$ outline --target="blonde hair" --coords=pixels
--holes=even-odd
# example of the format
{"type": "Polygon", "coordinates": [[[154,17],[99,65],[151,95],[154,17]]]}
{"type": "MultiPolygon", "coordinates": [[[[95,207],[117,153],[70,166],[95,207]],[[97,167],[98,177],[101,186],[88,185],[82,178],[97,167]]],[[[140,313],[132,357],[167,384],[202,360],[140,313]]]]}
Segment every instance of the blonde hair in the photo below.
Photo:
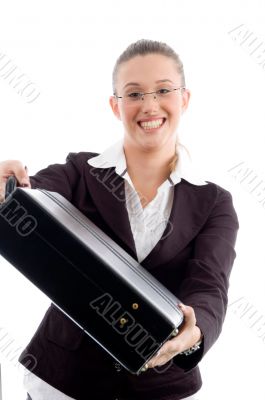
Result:
{"type": "Polygon", "coordinates": [[[180,146],[184,147],[188,154],[189,154],[190,159],[191,157],[189,150],[185,147],[187,146],[183,145],[177,138],[176,145],[176,153],[175,153],[173,158],[169,165],[170,171],[171,174],[176,168],[178,159],[179,159],[179,154],[178,147],[180,146]]]}
{"type": "Polygon", "coordinates": [[[155,41],[153,40],[141,39],[129,45],[124,51],[118,58],[113,69],[112,78],[113,94],[116,94],[116,84],[119,67],[121,64],[130,60],[136,56],[140,55],[142,56],[150,54],[158,54],[163,55],[170,58],[175,62],[177,70],[181,77],[181,85],[185,87],[185,78],[183,64],[179,56],[170,46],[163,42],[155,41]]]}
{"type": "MultiPolygon", "coordinates": [[[[179,157],[177,152],[174,156],[173,160],[171,161],[169,165],[170,171],[171,174],[176,168],[178,159],[179,157]]],[[[177,147],[177,144],[176,145],[177,147]]]]}

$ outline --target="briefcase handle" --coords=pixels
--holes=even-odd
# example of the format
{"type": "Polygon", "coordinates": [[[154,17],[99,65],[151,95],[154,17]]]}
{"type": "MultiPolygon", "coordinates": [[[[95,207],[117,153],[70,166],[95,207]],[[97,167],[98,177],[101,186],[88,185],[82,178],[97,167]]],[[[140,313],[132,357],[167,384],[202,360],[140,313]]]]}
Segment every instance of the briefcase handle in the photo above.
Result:
{"type": "Polygon", "coordinates": [[[6,183],[5,192],[5,199],[7,199],[12,192],[16,190],[17,185],[17,181],[16,177],[12,175],[13,176],[9,176],[6,183]]]}

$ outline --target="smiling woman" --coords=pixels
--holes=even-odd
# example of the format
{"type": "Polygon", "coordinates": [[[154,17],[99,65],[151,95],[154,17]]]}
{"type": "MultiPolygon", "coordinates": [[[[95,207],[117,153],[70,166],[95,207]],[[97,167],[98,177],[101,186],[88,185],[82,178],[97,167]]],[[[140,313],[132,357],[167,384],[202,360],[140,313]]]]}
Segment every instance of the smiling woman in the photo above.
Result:
{"type": "Polygon", "coordinates": [[[141,40],[130,45],[117,60],[113,73],[113,94],[109,99],[113,113],[121,122],[124,133],[123,138],[101,153],[90,152],[70,153],[65,164],[54,164],[29,177],[20,161],[5,161],[0,164],[0,178],[2,193],[7,177],[14,174],[20,183],[28,182],[28,187],[56,191],[65,197],[159,280],[185,304],[181,305],[185,320],[178,335],[163,344],[156,355],[146,363],[146,372],[138,376],[131,374],[117,363],[60,311],[51,306],[29,344],[20,357],[20,362],[27,368],[26,354],[31,354],[38,360],[34,371],[26,374],[25,386],[32,400],[82,400],[90,398],[94,400],[185,400],[200,390],[202,382],[198,364],[215,342],[220,334],[227,309],[229,278],[236,254],[234,250],[239,223],[230,192],[215,183],[206,181],[198,176],[178,138],[178,129],[182,114],[186,111],[190,100],[190,92],[186,87],[182,62],[177,54],[167,44],[150,40],[141,40]]]}
{"type": "Polygon", "coordinates": [[[153,42],[149,43],[149,48],[146,41],[139,41],[137,47],[133,44],[118,60],[113,71],[113,84],[114,94],[110,99],[110,104],[114,113],[122,122],[125,129],[124,136],[124,148],[127,164],[127,169],[134,185],[141,193],[151,201],[155,196],[160,185],[164,182],[177,160],[176,154],[177,130],[181,115],[188,107],[190,92],[185,87],[185,80],[182,62],[176,54],[164,44],[157,43],[156,51],[154,51],[155,46],[153,42]]]}

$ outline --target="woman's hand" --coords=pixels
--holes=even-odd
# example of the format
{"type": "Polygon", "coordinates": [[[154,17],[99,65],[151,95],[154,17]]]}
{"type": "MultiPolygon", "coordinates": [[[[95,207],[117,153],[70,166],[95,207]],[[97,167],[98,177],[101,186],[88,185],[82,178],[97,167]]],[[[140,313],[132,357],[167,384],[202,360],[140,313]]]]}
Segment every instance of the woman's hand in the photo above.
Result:
{"type": "Polygon", "coordinates": [[[21,186],[29,187],[30,188],[31,187],[29,177],[27,172],[27,168],[23,166],[23,165],[20,161],[14,160],[10,160],[6,161],[0,162],[0,202],[3,202],[5,198],[5,190],[6,182],[9,176],[14,175],[18,181],[21,186]]]}
{"type": "Polygon", "coordinates": [[[152,359],[147,362],[148,368],[153,368],[157,366],[162,366],[178,354],[188,349],[196,344],[200,340],[202,335],[201,331],[197,325],[196,327],[196,319],[194,309],[191,307],[186,305],[180,304],[180,307],[184,315],[184,323],[180,330],[180,333],[175,337],[165,342],[156,355],[152,359]]]}

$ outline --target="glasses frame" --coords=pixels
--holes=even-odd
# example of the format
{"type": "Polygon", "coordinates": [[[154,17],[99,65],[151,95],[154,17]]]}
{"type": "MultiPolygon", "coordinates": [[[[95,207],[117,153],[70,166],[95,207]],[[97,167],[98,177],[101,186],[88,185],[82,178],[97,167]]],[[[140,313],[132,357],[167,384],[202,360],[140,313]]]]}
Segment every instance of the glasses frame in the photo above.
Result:
{"type": "MultiPolygon", "coordinates": [[[[135,93],[139,93],[141,96],[141,100],[144,101],[144,96],[147,94],[154,94],[154,99],[157,100],[157,97],[155,96],[159,96],[159,93],[158,93],[161,89],[158,89],[158,90],[151,92],[144,92],[146,93],[138,92],[135,93]]],[[[186,87],[185,86],[181,86],[181,87],[169,89],[166,89],[170,92],[176,91],[182,89],[186,89],[186,87]]],[[[114,97],[118,99],[127,98],[131,98],[128,95],[124,96],[119,96],[115,93],[113,93],[114,97]]],[[[135,101],[140,100],[140,99],[136,98],[135,101]]],[[[163,89],[165,88],[161,88],[163,89]]]]}

